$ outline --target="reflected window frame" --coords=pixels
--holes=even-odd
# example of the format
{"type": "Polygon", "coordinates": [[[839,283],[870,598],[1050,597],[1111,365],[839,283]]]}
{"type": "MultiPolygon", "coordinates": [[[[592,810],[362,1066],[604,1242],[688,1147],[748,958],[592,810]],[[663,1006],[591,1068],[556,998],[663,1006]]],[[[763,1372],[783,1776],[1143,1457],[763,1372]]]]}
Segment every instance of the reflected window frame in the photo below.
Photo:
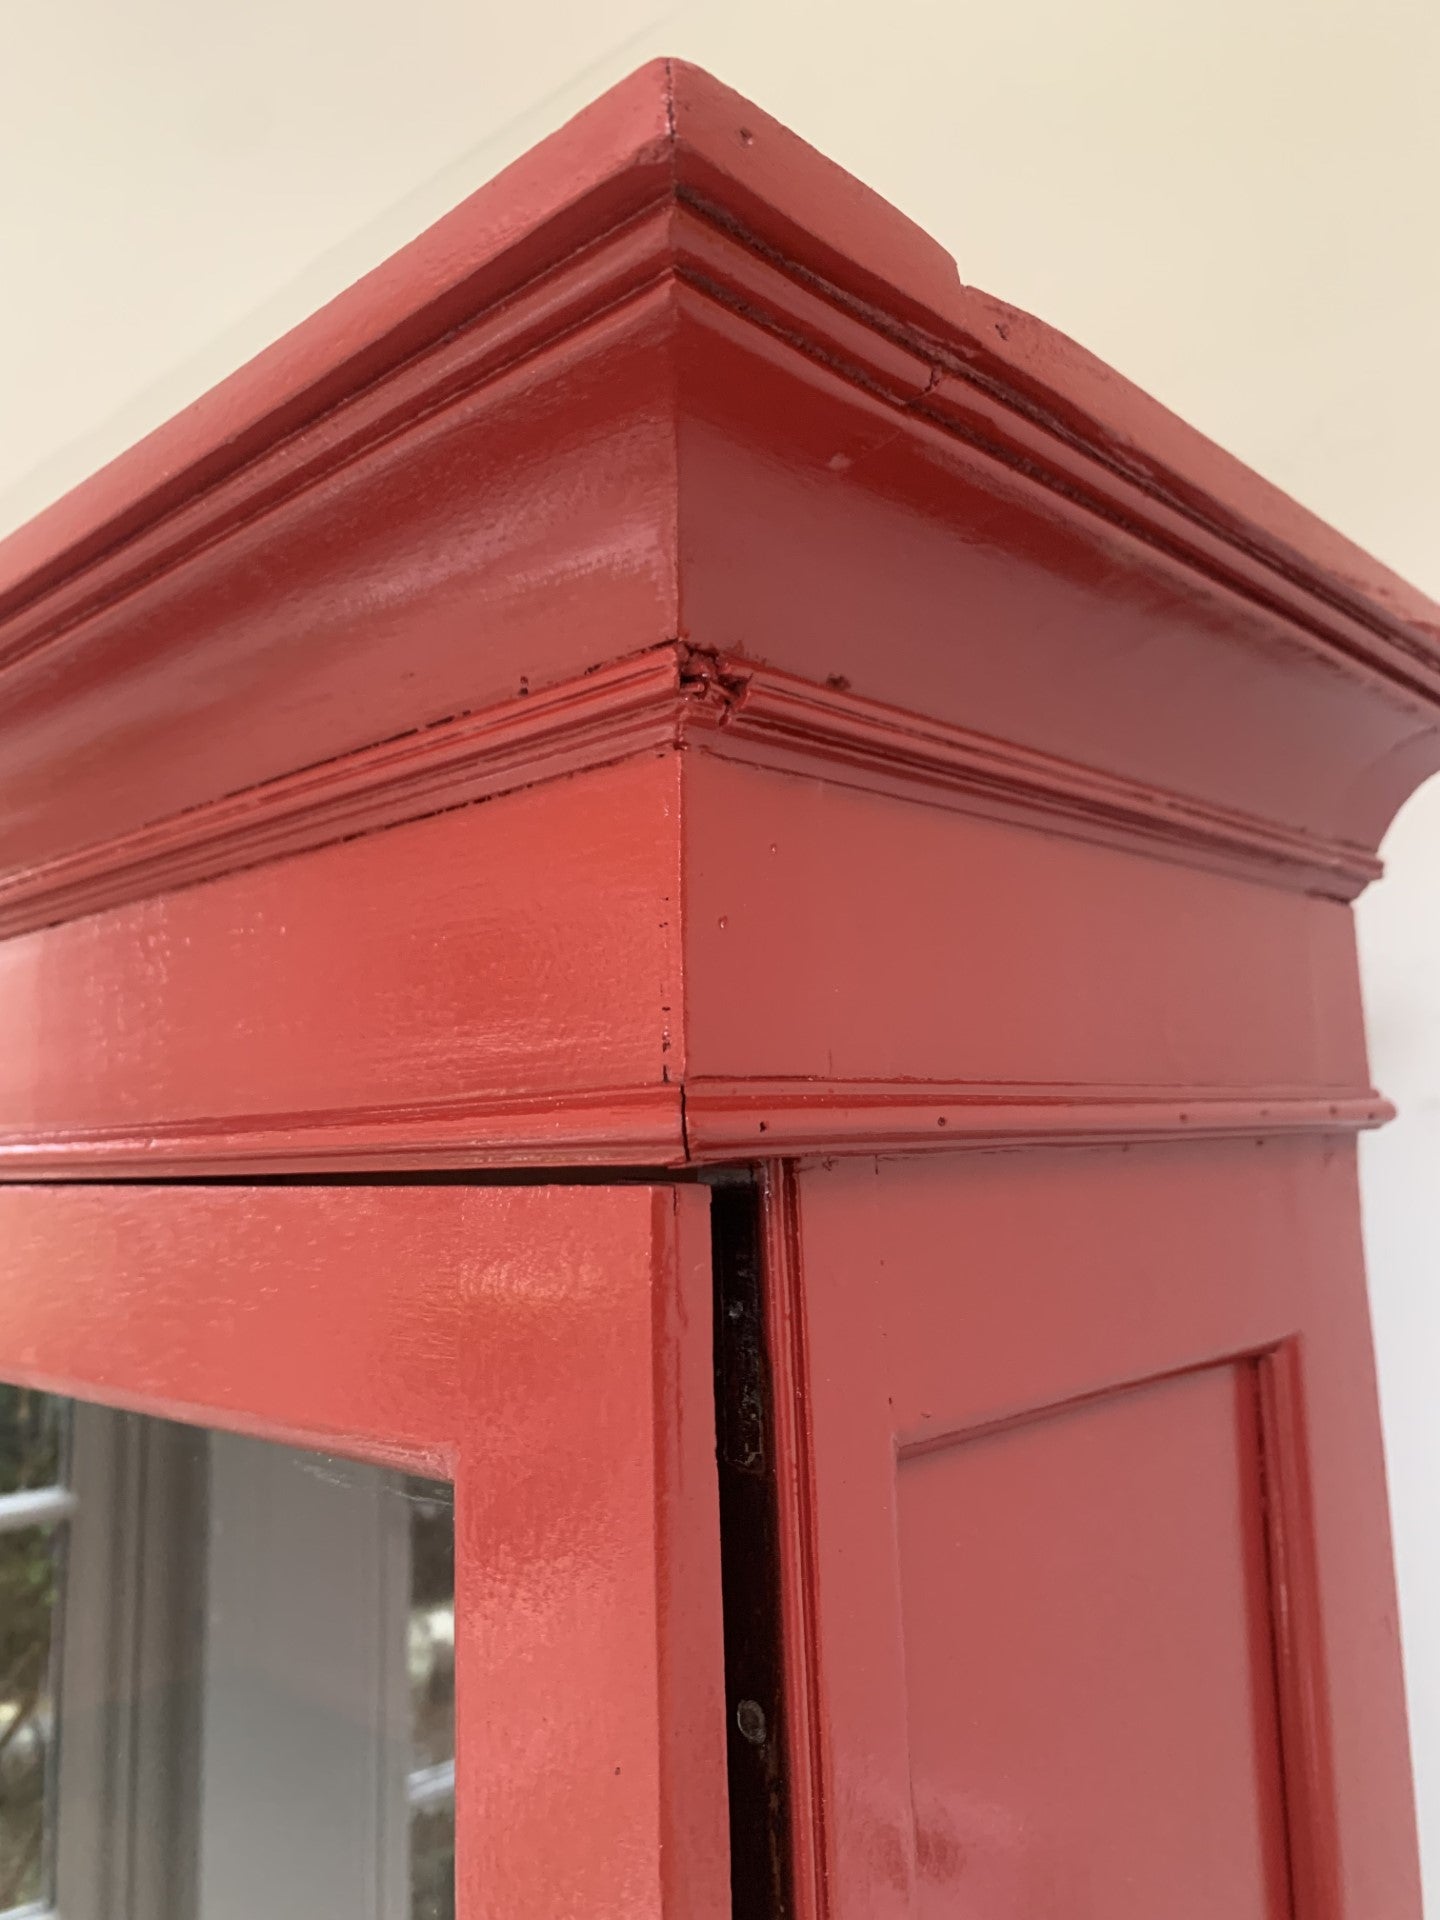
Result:
{"type": "MultiPolygon", "coordinates": [[[[0,1749],[16,1736],[14,1730],[48,1712],[49,1724],[36,1735],[43,1743],[37,1842],[33,1855],[21,1861],[22,1874],[13,1889],[0,1883],[0,1920],[48,1914],[54,1911],[57,1840],[58,1759],[65,1600],[71,1525],[78,1505],[71,1483],[71,1426],[68,1403],[36,1390],[6,1386],[0,1393],[0,1401],[13,1397],[18,1412],[32,1403],[51,1430],[43,1445],[45,1472],[34,1480],[23,1468],[17,1473],[17,1485],[0,1490],[0,1544],[32,1531],[44,1546],[50,1569],[41,1668],[28,1710],[6,1718],[0,1728],[0,1749]]],[[[16,1703],[0,1699],[0,1711],[16,1703]]]]}
{"type": "MultiPolygon", "coordinates": [[[[378,1911],[427,1919],[453,1912],[454,1779],[453,1652],[453,1486],[381,1467],[77,1401],[51,1402],[62,1426],[53,1481],[0,1495],[0,1530],[47,1525],[56,1541],[48,1671],[50,1707],[38,1876],[28,1873],[25,1899],[0,1908],[0,1920],[192,1920],[203,1900],[200,1837],[204,1812],[204,1704],[214,1449],[257,1447],[291,1462],[307,1452],[334,1477],[363,1476],[370,1494],[349,1509],[357,1550],[377,1567],[374,1619],[354,1679],[372,1695],[387,1780],[376,1836],[375,1889],[378,1911]],[[440,1719],[419,1701],[415,1621],[445,1610],[434,1595],[417,1599],[416,1568],[425,1560],[449,1573],[449,1725],[441,1673],[440,1719]],[[448,1898],[417,1901],[416,1822],[433,1826],[449,1829],[448,1898]],[[450,1757],[434,1760],[436,1731],[450,1757]],[[432,1540],[423,1553],[417,1543],[428,1522],[432,1540]],[[421,1750],[427,1712],[431,1747],[421,1750]]],[[[444,1842],[420,1865],[434,1885],[444,1842]]]]}

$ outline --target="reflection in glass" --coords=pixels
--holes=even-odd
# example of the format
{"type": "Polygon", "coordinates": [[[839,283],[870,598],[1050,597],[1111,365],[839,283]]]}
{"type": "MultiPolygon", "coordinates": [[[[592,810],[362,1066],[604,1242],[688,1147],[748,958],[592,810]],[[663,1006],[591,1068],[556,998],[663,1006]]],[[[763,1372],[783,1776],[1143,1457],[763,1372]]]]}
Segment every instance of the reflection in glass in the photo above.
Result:
{"type": "Polygon", "coordinates": [[[57,1485],[62,1481],[61,1460],[65,1403],[54,1396],[0,1383],[0,1496],[57,1485]]]}
{"type": "Polygon", "coordinates": [[[411,1920],[454,1920],[455,1774],[455,1650],[453,1490],[445,1483],[413,1479],[406,1484],[411,1505],[408,1664],[411,1704],[411,1765],[408,1780],[411,1920]]]}
{"type": "Polygon", "coordinates": [[[54,1719],[51,1680],[53,1626],[59,1544],[50,1528],[27,1527],[0,1534],[0,1911],[40,1900],[45,1891],[47,1789],[50,1782],[54,1719]]]}
{"type": "Polygon", "coordinates": [[[65,1403],[39,1392],[0,1384],[0,1913],[49,1900],[55,1770],[56,1623],[71,1495],[63,1484],[66,1426],[65,1403]]]}
{"type": "Polygon", "coordinates": [[[350,1920],[454,1920],[454,1503],[450,1486],[347,1460],[0,1388],[0,1912],[51,1909],[76,1920],[350,1920]]]}

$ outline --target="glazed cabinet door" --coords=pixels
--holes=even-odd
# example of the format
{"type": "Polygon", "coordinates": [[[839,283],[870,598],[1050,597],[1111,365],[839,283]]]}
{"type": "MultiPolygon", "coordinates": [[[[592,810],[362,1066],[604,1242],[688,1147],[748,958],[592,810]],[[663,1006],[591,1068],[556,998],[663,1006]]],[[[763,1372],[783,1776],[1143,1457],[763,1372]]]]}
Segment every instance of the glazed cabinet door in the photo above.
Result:
{"type": "Polygon", "coordinates": [[[729,1889],[707,1195],[695,1186],[327,1185],[0,1188],[0,1910],[76,1920],[443,1920],[553,1920],[559,1915],[721,1920],[729,1889]]]}
{"type": "Polygon", "coordinates": [[[835,1163],[803,1172],[779,1193],[770,1257],[781,1276],[775,1334],[795,1408],[797,1557],[788,1582],[802,1895],[833,1920],[1350,1920],[1418,1914],[1387,1519],[1350,1151],[1338,1143],[1268,1141],[937,1156],[927,1161],[835,1163]]]}

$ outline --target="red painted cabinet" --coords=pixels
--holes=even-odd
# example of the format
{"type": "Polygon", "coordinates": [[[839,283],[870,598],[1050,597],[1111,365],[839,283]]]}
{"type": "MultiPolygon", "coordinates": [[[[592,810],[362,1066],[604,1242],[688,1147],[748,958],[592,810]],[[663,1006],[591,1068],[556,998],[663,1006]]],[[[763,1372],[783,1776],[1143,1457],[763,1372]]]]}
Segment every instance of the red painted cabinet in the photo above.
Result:
{"type": "Polygon", "coordinates": [[[836,1914],[1071,1913],[1276,1916],[1386,1910],[1406,1888],[1409,1809],[1402,1776],[1375,1763],[1405,1750],[1386,1615],[1384,1496],[1348,1157],[1284,1140],[1178,1146],[827,1166],[802,1173],[792,1202],[801,1228],[794,1280],[807,1333],[811,1426],[810,1629],[823,1653],[823,1775],[831,1780],[836,1914]]]}
{"type": "MultiPolygon", "coordinates": [[[[452,1790],[460,1920],[569,1915],[1364,1920],[1419,1912],[1402,1693],[1354,1179],[1354,1133],[1387,1113],[1368,1081],[1350,912],[1394,808],[1440,760],[1440,612],[1055,333],[960,283],[953,262],[890,207],[703,73],[664,62],[631,78],[334,304],[0,548],[0,1381],[25,1420],[38,1391],[309,1451],[302,1491],[347,1468],[454,1482],[454,1774],[410,1766],[411,1807],[452,1790]]],[[[36,1721],[34,1899],[113,1920],[228,1920],[223,1847],[147,1909],[98,1826],[65,1699],[111,1626],[91,1598],[36,1721]]],[[[224,1566],[311,1695],[332,1687],[319,1601],[347,1618],[389,1575],[340,1580],[334,1545],[300,1600],[283,1580],[314,1509],[218,1440],[211,1464],[209,1625],[225,1645],[224,1566]],[[240,1511],[270,1514],[270,1574],[219,1524],[240,1511]]],[[[94,1484],[0,1486],[0,1535],[71,1528],[73,1576],[102,1565],[93,1519],[128,1472],[119,1440],[94,1484]]],[[[380,1603],[333,1638],[351,1676],[403,1653],[380,1603]]],[[[409,1915],[387,1840],[355,1884],[367,1920],[409,1915]]],[[[388,1523],[362,1488],[343,1550],[372,1568],[388,1523]]],[[[263,1777],[212,1725],[199,1774],[263,1777]]],[[[304,1825],[271,1845],[322,1873],[304,1825]]],[[[105,1454],[80,1412],[73,1466],[105,1454]]]]}
{"type": "Polygon", "coordinates": [[[62,1393],[442,1475],[455,1484],[457,1897],[461,1914],[724,1912],[727,1874],[719,1578],[709,1331],[710,1259],[706,1196],[693,1188],[136,1187],[0,1191],[0,1334],[8,1374],[62,1393]]]}

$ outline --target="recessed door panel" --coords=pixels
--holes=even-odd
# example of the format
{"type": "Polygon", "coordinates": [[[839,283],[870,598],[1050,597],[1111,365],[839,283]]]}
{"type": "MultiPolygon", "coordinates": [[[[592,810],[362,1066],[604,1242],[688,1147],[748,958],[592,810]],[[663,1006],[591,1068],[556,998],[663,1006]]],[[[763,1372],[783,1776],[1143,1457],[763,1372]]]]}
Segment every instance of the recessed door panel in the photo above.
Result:
{"type": "Polygon", "coordinates": [[[779,1428],[794,1439],[778,1485],[788,1512],[782,1602],[790,1636],[789,1715],[799,1911],[804,1920],[1357,1920],[1417,1913],[1407,1751],[1383,1476],[1350,1153],[1328,1141],[1237,1141],[818,1163],[772,1185],[768,1248],[779,1428]]]}
{"type": "Polygon", "coordinates": [[[1106,1920],[1276,1920],[1289,1912],[1254,1368],[1245,1364],[1204,1370],[901,1455],[897,1495],[910,1763],[915,1815],[916,1913],[928,1920],[964,1915],[1103,1915],[1106,1920]]]}

